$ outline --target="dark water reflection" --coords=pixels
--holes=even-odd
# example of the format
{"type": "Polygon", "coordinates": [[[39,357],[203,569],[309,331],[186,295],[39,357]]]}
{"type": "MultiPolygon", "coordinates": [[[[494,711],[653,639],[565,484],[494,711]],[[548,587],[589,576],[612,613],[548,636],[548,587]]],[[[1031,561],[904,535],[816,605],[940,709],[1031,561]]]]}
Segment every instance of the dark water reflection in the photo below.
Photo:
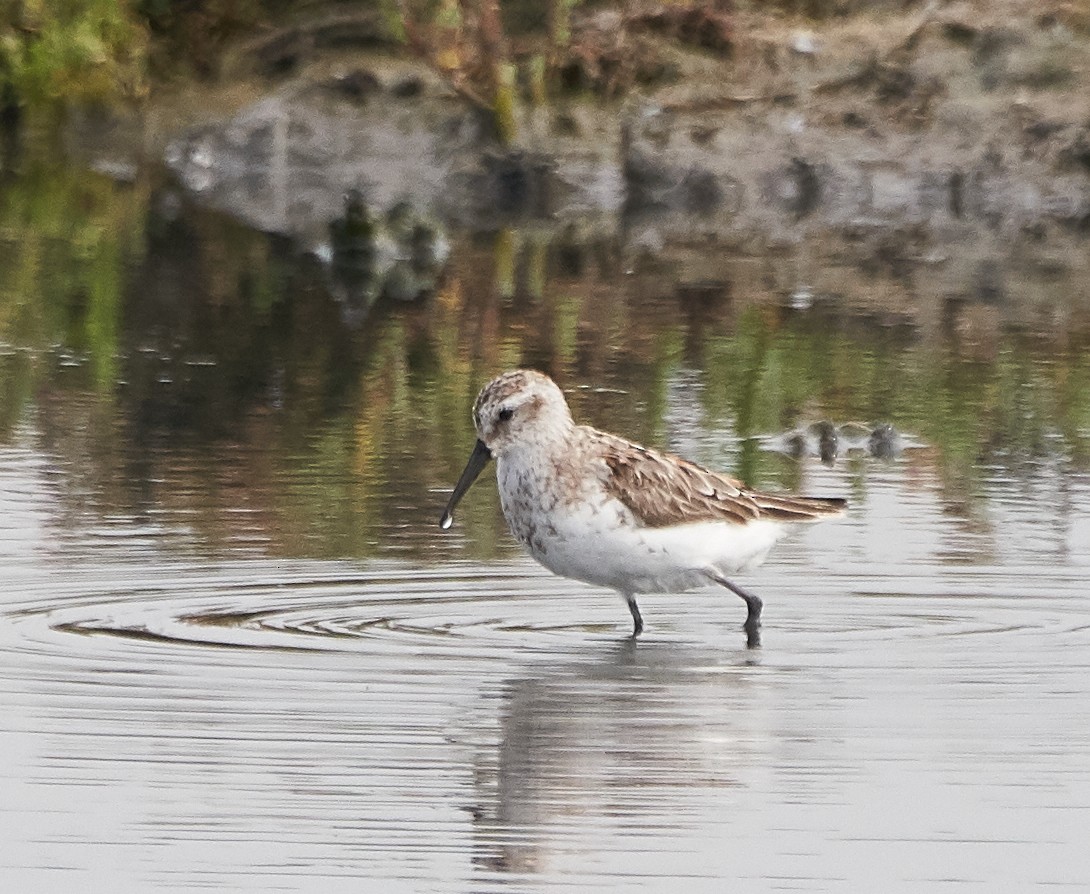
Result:
{"type": "Polygon", "coordinates": [[[1090,264],[1079,233],[954,233],[942,222],[923,234],[799,230],[791,239],[673,229],[665,222],[605,221],[444,236],[450,252],[420,296],[339,279],[323,255],[192,208],[154,179],[122,185],[74,170],[29,170],[4,182],[0,221],[0,738],[0,877],[14,890],[358,889],[369,879],[392,891],[652,887],[836,890],[1090,885],[1083,844],[1090,811],[1090,642],[1085,582],[1090,565],[1090,264]],[[467,500],[454,531],[439,534],[437,513],[472,443],[467,408],[483,379],[518,363],[547,368],[567,387],[577,416],[735,472],[762,486],[847,494],[851,516],[789,538],[752,583],[766,597],[765,648],[745,651],[737,607],[713,592],[646,599],[647,637],[627,642],[627,612],[614,596],[547,576],[512,549],[488,486],[467,500]],[[868,448],[871,432],[890,424],[889,456],[868,448]],[[821,432],[837,432],[837,456],[820,457],[821,432]]]}

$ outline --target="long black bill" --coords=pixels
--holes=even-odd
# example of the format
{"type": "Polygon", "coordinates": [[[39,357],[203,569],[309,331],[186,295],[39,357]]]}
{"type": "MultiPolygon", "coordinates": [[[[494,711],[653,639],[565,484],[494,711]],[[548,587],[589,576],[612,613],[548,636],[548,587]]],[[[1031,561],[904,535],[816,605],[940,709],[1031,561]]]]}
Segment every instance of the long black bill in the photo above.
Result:
{"type": "Polygon", "coordinates": [[[478,439],[463,471],[456,484],[439,523],[443,530],[449,529],[453,522],[454,509],[492,457],[489,449],[482,441],[478,439]]]}

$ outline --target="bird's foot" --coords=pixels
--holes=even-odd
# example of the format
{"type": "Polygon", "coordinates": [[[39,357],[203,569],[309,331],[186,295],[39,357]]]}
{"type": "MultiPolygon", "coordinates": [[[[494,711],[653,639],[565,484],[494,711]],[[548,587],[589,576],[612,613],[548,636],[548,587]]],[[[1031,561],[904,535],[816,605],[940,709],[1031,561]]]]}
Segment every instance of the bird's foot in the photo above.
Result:
{"type": "Polygon", "coordinates": [[[644,626],[642,617],[634,596],[629,595],[625,595],[626,602],[629,608],[633,621],[633,630],[631,636],[634,639],[643,632],[644,626]]]}
{"type": "Polygon", "coordinates": [[[747,637],[747,648],[754,649],[761,647],[759,611],[757,614],[750,613],[743,627],[747,637]]]}

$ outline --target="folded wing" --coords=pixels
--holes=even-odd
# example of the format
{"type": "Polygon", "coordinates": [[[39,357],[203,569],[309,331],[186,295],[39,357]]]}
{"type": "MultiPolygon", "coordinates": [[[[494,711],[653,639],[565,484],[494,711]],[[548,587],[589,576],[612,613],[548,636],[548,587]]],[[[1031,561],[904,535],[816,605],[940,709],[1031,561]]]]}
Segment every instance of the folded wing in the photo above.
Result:
{"type": "Polygon", "coordinates": [[[847,502],[839,498],[793,497],[769,494],[747,488],[743,482],[709,470],[680,458],[652,450],[601,432],[606,447],[605,460],[609,473],[605,483],[608,491],[630,509],[645,526],[654,527],[719,520],[740,524],[759,519],[795,522],[810,521],[841,514],[847,502]]]}

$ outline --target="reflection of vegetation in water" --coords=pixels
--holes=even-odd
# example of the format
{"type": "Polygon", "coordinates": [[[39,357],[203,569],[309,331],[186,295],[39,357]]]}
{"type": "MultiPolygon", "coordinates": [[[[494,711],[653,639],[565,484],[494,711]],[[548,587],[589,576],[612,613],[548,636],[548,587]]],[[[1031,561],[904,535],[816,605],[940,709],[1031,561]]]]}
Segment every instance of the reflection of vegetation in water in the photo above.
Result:
{"type": "MultiPolygon", "coordinates": [[[[1005,337],[993,360],[968,359],[946,346],[917,345],[915,337],[896,339],[879,329],[865,338],[830,329],[822,321],[798,317],[781,325],[766,309],[755,309],[743,316],[733,334],[716,338],[707,353],[706,405],[710,416],[731,419],[740,438],[785,431],[804,421],[826,418],[835,421],[891,422],[939,449],[944,480],[960,499],[978,493],[983,464],[993,463],[1015,468],[1063,453],[1082,466],[1090,457],[1086,420],[1090,410],[1090,361],[1076,348],[1051,355],[1050,347],[1012,334],[1005,337]]],[[[779,458],[757,450],[756,442],[743,440],[737,473],[753,483],[775,475],[779,458]]]]}
{"type": "MultiPolygon", "coordinates": [[[[1082,468],[1090,464],[1090,361],[1084,351],[1007,332],[991,355],[968,355],[941,335],[925,342],[914,325],[889,328],[858,321],[846,302],[828,311],[787,311],[772,297],[739,312],[726,300],[691,316],[660,280],[617,276],[616,247],[587,250],[582,263],[560,267],[547,236],[512,231],[459,246],[431,298],[402,302],[383,295],[362,323],[351,325],[315,259],[293,256],[283,244],[212,214],[145,214],[145,193],[88,175],[45,172],[10,183],[1,213],[0,341],[32,349],[0,358],[5,434],[31,395],[48,402],[46,444],[66,458],[83,493],[97,493],[103,511],[174,510],[211,545],[231,544],[242,515],[273,553],[331,557],[442,550],[455,544],[482,558],[507,548],[493,484],[486,475],[460,507],[457,530],[441,537],[435,527],[441,507],[474,442],[468,411],[479,386],[501,369],[528,363],[552,371],[568,388],[576,417],[653,445],[668,444],[678,382],[701,383],[699,417],[683,423],[704,438],[704,460],[760,484],[795,489],[801,464],[761,448],[757,437],[819,420],[892,423],[933,446],[943,489],[956,502],[987,498],[986,464],[999,464],[1024,477],[1041,457],[1064,453],[1082,468]],[[88,358],[77,377],[60,373],[46,348],[88,358]],[[87,390],[95,391],[101,422],[77,445],[67,434],[87,428],[87,390]]],[[[865,479],[867,460],[852,467],[857,480],[865,479]]]]}
{"type": "MultiPolygon", "coordinates": [[[[915,329],[830,328],[827,320],[765,306],[746,311],[733,326],[711,323],[721,334],[708,339],[703,374],[706,424],[727,419],[742,441],[732,470],[755,483],[795,488],[799,464],[761,449],[755,435],[779,432],[814,420],[889,422],[938,449],[939,471],[949,497],[958,502],[982,496],[986,464],[1000,463],[1015,473],[1058,450],[1086,460],[1087,364],[1075,350],[1048,361],[1042,346],[1011,334],[992,360],[967,359],[952,345],[923,345],[915,329]]],[[[533,282],[538,261],[532,243],[524,258],[531,275],[523,277],[510,233],[496,243],[494,294],[506,308],[494,345],[478,345],[487,362],[466,364],[465,327],[481,308],[446,305],[441,295],[430,329],[435,374],[415,381],[403,361],[387,361],[383,369],[399,368],[400,386],[388,381],[378,392],[406,394],[405,403],[369,402],[361,428],[369,433],[366,443],[391,470],[401,465],[449,487],[473,444],[468,411],[477,388],[496,370],[525,362],[542,366],[561,376],[567,385],[615,385],[629,392],[626,398],[580,390],[570,394],[577,415],[655,445],[666,443],[667,383],[678,368],[687,338],[675,313],[650,324],[636,309],[609,311],[602,303],[627,304],[622,293],[594,302],[577,287],[549,283],[539,301],[532,285],[519,292],[519,281],[533,282]],[[600,380],[581,372],[580,341],[590,313],[624,321],[609,339],[615,352],[600,380]]],[[[478,549],[493,551],[502,526],[489,485],[460,508],[460,521],[478,549]]],[[[456,294],[464,285],[455,276],[448,289],[456,294]]],[[[432,518],[422,520],[424,536],[432,518]]]]}
{"type": "MultiPolygon", "coordinates": [[[[71,170],[39,167],[13,180],[1,191],[0,220],[0,341],[19,350],[28,360],[18,365],[22,375],[42,374],[43,359],[39,353],[55,346],[89,364],[93,385],[103,395],[110,392],[117,377],[122,298],[129,261],[140,256],[145,194],[139,188],[121,187],[105,177],[71,170]]],[[[17,374],[14,380],[5,377],[3,418],[8,421],[19,414],[19,405],[31,388],[17,374]]]]}

